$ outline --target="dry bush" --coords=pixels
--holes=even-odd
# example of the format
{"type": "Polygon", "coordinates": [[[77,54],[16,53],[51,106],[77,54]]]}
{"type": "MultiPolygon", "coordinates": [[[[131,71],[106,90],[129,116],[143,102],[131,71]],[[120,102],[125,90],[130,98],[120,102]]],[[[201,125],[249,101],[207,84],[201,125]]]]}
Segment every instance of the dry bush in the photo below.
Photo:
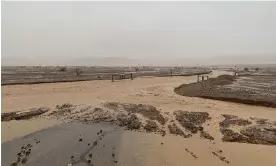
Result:
{"type": "Polygon", "coordinates": [[[78,77],[79,76],[82,74],[82,70],[80,68],[76,68],[75,71],[78,77]]]}
{"type": "Polygon", "coordinates": [[[58,70],[61,72],[63,72],[67,71],[67,68],[66,67],[62,67],[58,70]]]}

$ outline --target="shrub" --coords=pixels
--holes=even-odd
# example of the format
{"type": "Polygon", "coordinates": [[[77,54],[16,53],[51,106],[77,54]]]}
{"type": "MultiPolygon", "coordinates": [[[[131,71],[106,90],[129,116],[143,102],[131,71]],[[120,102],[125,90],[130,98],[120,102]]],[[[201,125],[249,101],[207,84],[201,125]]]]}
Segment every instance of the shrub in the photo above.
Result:
{"type": "Polygon", "coordinates": [[[75,71],[78,77],[79,76],[80,76],[82,72],[83,71],[79,68],[76,68],[75,71]]]}
{"type": "Polygon", "coordinates": [[[245,66],[244,71],[248,71],[250,70],[246,67],[245,66]]]}
{"type": "Polygon", "coordinates": [[[58,70],[61,72],[63,72],[67,71],[67,68],[66,67],[62,67],[58,70]]]}

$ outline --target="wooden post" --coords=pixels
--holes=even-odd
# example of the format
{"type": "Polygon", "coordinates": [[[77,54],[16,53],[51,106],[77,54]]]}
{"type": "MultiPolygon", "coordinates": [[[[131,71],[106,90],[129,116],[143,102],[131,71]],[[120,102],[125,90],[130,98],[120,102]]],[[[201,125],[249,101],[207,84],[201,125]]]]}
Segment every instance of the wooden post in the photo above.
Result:
{"type": "Polygon", "coordinates": [[[197,75],[197,82],[199,82],[199,75],[197,75]]]}
{"type": "Polygon", "coordinates": [[[112,77],[112,82],[114,82],[113,78],[113,74],[112,77]]]}
{"type": "Polygon", "coordinates": [[[171,78],[172,76],[172,68],[171,70],[171,78]]]}
{"type": "Polygon", "coordinates": [[[131,76],[131,80],[133,80],[133,76],[131,72],[130,74],[131,76]]]}
{"type": "Polygon", "coordinates": [[[202,83],[204,80],[204,76],[202,76],[202,83]]]}

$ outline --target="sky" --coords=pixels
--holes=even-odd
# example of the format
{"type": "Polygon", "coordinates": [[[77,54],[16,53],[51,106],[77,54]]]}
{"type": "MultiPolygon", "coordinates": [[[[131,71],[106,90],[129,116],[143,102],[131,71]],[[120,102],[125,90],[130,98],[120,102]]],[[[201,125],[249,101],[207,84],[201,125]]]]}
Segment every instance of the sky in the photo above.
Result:
{"type": "Polygon", "coordinates": [[[276,63],[276,2],[87,2],[16,2],[2,2],[1,14],[2,24],[1,28],[2,36],[1,42],[2,50],[2,65],[15,64],[51,65],[60,64],[101,64],[108,63],[171,64],[189,64],[196,63],[200,64],[211,63],[276,63]]]}

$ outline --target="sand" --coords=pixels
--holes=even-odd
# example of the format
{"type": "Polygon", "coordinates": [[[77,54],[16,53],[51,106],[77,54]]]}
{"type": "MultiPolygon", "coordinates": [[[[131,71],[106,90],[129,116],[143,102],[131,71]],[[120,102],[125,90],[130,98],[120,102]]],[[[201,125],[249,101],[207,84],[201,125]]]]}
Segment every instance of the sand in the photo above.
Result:
{"type": "MultiPolygon", "coordinates": [[[[233,103],[223,101],[219,101],[181,96],[174,93],[174,88],[184,83],[196,82],[197,76],[190,76],[188,77],[168,77],[136,78],[133,80],[125,80],[113,82],[106,80],[65,83],[35,84],[37,85],[20,85],[2,86],[2,112],[20,111],[32,108],[44,106],[52,108],[58,104],[69,103],[75,104],[98,105],[108,102],[119,102],[126,103],[147,104],[155,106],[163,112],[173,112],[177,110],[208,112],[212,118],[212,123],[208,126],[204,126],[209,133],[215,138],[214,145],[207,140],[203,140],[199,138],[186,139],[179,137],[166,136],[162,138],[160,135],[139,133],[136,132],[139,136],[134,137],[128,136],[121,138],[126,143],[121,146],[127,146],[128,150],[122,148],[121,156],[125,156],[137,154],[136,159],[143,159],[144,165],[169,165],[181,165],[185,164],[202,165],[218,165],[227,164],[222,162],[212,154],[212,151],[222,148],[226,158],[230,160],[230,165],[276,165],[275,161],[273,157],[276,152],[275,146],[256,145],[232,143],[225,143],[221,141],[221,134],[219,131],[219,122],[222,121],[221,114],[233,114],[243,118],[255,117],[269,119],[275,122],[276,118],[275,108],[271,108],[233,103]],[[140,146],[129,147],[126,140],[133,138],[140,146]],[[185,152],[185,147],[194,152],[199,158],[195,160],[190,153],[185,152]],[[165,141],[164,146],[159,147],[161,140],[165,141]],[[130,148],[135,152],[127,153],[130,148]],[[216,148],[212,150],[209,149],[210,144],[212,148],[216,148]],[[145,145],[140,145],[144,141],[145,145]]],[[[14,121],[6,122],[2,122],[2,136],[7,134],[7,126],[22,131],[11,130],[8,137],[3,140],[9,140],[55,124],[56,122],[49,120],[44,120],[42,123],[37,120],[33,120],[31,124],[35,126],[40,126],[36,124],[41,124],[41,128],[31,129],[27,126],[18,128],[18,124],[29,123],[23,120],[16,122],[16,127],[14,121]]],[[[212,78],[223,74],[230,74],[224,71],[214,71],[210,74],[212,78]]]]}

